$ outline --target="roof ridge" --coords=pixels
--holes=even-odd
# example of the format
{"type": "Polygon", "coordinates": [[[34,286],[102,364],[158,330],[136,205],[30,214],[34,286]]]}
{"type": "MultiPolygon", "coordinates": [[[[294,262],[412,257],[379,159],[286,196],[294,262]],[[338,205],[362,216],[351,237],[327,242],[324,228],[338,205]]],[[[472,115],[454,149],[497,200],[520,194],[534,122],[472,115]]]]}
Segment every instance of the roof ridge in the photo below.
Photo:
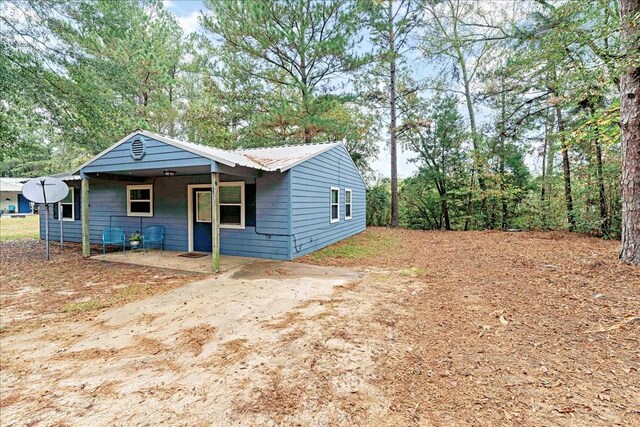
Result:
{"type": "Polygon", "coordinates": [[[144,131],[177,141],[181,142],[200,146],[208,148],[212,148],[223,151],[232,153],[240,151],[256,150],[274,148],[300,147],[305,146],[315,146],[336,144],[340,144],[342,141],[326,142],[314,142],[310,143],[290,144],[277,145],[273,146],[255,147],[244,148],[226,149],[221,148],[204,144],[176,138],[162,133],[150,131],[142,129],[137,129],[137,131],[144,131]]]}
{"type": "Polygon", "coordinates": [[[293,147],[316,146],[325,145],[338,144],[342,142],[336,141],[334,142],[323,142],[307,143],[293,144],[289,144],[270,146],[259,147],[239,148],[228,151],[234,152],[239,151],[246,151],[266,149],[275,148],[289,148],[293,147]]]}

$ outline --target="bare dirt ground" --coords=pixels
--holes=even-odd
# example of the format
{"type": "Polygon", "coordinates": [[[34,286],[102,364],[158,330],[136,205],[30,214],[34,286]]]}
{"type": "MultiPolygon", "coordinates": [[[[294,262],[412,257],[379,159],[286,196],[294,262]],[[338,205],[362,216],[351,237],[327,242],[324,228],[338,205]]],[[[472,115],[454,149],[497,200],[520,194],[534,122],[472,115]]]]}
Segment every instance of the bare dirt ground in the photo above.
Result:
{"type": "Polygon", "coordinates": [[[55,322],[90,317],[96,309],[116,306],[152,295],[167,291],[207,275],[167,269],[162,269],[121,264],[109,264],[93,260],[85,260],[80,256],[81,248],[79,244],[67,243],[61,253],[57,245],[51,244],[51,261],[44,261],[44,242],[34,239],[19,239],[0,243],[0,335],[12,331],[40,326],[44,322],[55,322]]]}
{"type": "Polygon", "coordinates": [[[315,269],[304,264],[263,262],[115,308],[98,309],[91,318],[64,320],[43,328],[6,331],[1,337],[0,425],[134,425],[274,425],[581,426],[640,425],[640,269],[617,262],[617,242],[559,233],[428,232],[374,229],[300,260],[326,267],[315,269]]]}

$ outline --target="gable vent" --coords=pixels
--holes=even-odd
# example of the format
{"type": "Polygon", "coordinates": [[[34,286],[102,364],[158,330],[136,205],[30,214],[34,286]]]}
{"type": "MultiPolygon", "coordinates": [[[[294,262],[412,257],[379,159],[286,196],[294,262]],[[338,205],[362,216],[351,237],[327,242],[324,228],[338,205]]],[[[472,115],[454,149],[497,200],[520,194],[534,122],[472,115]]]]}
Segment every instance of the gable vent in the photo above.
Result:
{"type": "Polygon", "coordinates": [[[146,152],[146,145],[144,140],[142,137],[138,137],[132,141],[131,146],[131,155],[134,160],[140,160],[145,156],[146,152]]]}

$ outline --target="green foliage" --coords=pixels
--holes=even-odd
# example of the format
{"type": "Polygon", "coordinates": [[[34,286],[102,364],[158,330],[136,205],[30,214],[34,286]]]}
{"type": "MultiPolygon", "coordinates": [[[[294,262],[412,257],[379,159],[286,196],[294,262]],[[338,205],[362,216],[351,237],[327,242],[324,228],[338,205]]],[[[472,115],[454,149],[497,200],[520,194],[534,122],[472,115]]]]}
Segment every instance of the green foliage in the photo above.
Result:
{"type": "Polygon", "coordinates": [[[390,180],[386,178],[384,179],[380,179],[368,187],[367,192],[367,218],[366,220],[368,225],[379,226],[388,226],[390,223],[390,211],[391,199],[390,180]]]}
{"type": "Polygon", "coordinates": [[[134,129],[142,127],[163,133],[177,134],[179,110],[177,80],[182,71],[188,44],[175,18],[163,9],[160,1],[79,1],[64,2],[55,0],[37,1],[25,0],[12,3],[12,8],[3,8],[0,53],[2,96],[0,103],[0,136],[3,148],[0,160],[0,174],[30,176],[70,170],[134,129]]]}
{"type": "Polygon", "coordinates": [[[619,2],[581,0],[518,2],[497,12],[490,3],[461,0],[283,0],[265,1],[207,0],[201,22],[206,32],[187,36],[160,0],[11,0],[0,7],[0,175],[31,176],[68,171],[138,127],[226,149],[230,148],[343,140],[356,164],[370,183],[367,193],[367,223],[374,225],[390,224],[390,182],[385,179],[374,180],[370,165],[377,154],[378,141],[390,139],[391,68],[396,74],[397,136],[400,145],[415,152],[418,171],[400,184],[401,224],[421,229],[474,229],[495,228],[566,229],[569,216],[575,220],[574,230],[616,238],[620,232],[621,160],[618,80],[625,66],[638,58],[626,57],[621,47],[619,2]],[[432,63],[434,72],[424,73],[415,65],[420,58],[432,63]]]}
{"type": "Polygon", "coordinates": [[[216,46],[209,51],[218,58],[213,66],[214,78],[206,83],[212,91],[228,101],[221,113],[228,123],[233,123],[236,143],[243,146],[256,146],[334,141],[345,141],[356,164],[363,170],[377,150],[369,131],[373,121],[363,112],[350,105],[351,97],[345,90],[353,72],[367,60],[355,54],[359,39],[360,15],[354,3],[341,0],[316,1],[310,0],[285,0],[272,2],[221,0],[208,0],[204,3],[210,11],[203,17],[202,25],[215,38],[216,46]]]}

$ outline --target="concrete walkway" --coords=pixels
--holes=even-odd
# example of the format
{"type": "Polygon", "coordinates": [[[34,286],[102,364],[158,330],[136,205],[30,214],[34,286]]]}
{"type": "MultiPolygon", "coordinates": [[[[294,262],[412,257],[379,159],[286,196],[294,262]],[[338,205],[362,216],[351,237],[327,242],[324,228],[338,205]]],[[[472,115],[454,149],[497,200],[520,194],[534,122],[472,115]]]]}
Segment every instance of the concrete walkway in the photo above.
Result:
{"type": "MultiPolygon", "coordinates": [[[[279,352],[281,341],[292,339],[286,324],[294,317],[321,315],[325,303],[330,302],[334,287],[358,279],[362,273],[335,267],[328,268],[288,262],[253,260],[234,269],[125,306],[104,311],[86,320],[50,324],[32,331],[3,337],[3,358],[12,361],[13,368],[3,371],[0,395],[10,397],[0,414],[0,426],[67,423],[71,425],[228,425],[237,412],[236,403],[253,387],[269,387],[270,378],[256,375],[260,367],[285,364],[290,355],[279,352]]],[[[150,253],[131,254],[142,259],[154,259],[150,253]]],[[[129,258],[114,254],[110,257],[129,258]]]]}
{"type": "MultiPolygon", "coordinates": [[[[146,251],[141,249],[139,250],[127,250],[123,256],[123,252],[113,252],[102,255],[91,256],[90,259],[111,262],[116,262],[154,267],[162,268],[175,269],[200,273],[212,273],[212,258],[211,254],[204,254],[204,256],[196,258],[182,257],[187,252],[151,250],[146,251]]],[[[228,271],[257,260],[253,258],[230,256],[221,256],[220,265],[220,271],[224,272],[228,271]]]]}

